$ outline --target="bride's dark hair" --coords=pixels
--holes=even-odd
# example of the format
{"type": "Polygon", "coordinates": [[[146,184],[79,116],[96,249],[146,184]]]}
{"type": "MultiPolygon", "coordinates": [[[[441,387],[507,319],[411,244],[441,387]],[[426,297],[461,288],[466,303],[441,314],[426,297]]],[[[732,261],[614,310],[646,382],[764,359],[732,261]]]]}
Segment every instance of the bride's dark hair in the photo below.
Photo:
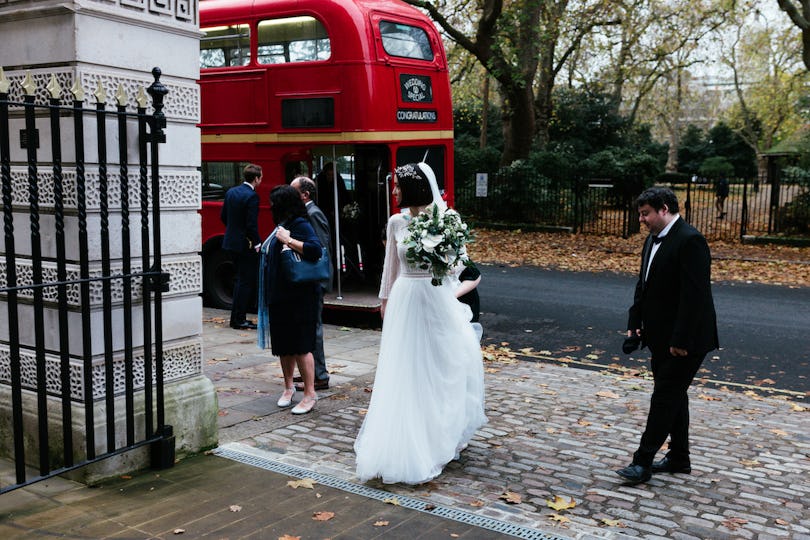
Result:
{"type": "Polygon", "coordinates": [[[401,194],[400,201],[400,208],[424,206],[429,204],[434,200],[429,181],[421,169],[414,163],[409,163],[396,168],[395,173],[398,181],[401,194]]]}

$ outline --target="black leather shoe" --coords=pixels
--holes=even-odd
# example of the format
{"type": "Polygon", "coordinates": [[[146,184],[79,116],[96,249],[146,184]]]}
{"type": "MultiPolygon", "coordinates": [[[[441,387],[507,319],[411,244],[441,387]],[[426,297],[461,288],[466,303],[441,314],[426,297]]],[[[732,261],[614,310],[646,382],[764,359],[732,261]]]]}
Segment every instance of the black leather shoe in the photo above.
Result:
{"type": "Polygon", "coordinates": [[[258,326],[254,323],[250,321],[246,321],[238,325],[232,325],[232,328],[240,330],[256,330],[258,326]]]}
{"type": "Polygon", "coordinates": [[[680,463],[671,461],[669,457],[665,457],[659,461],[654,462],[651,468],[652,473],[682,473],[687,474],[691,473],[691,465],[688,463],[680,463]]]}
{"type": "Polygon", "coordinates": [[[632,464],[622,469],[616,470],[615,472],[626,481],[626,484],[633,485],[645,482],[651,479],[652,473],[651,468],[635,464],[632,464]]]}
{"type": "MultiPolygon", "coordinates": [[[[323,390],[327,390],[329,387],[329,378],[324,380],[314,380],[314,388],[316,391],[323,390]]],[[[296,389],[302,391],[304,390],[304,386],[303,382],[295,382],[296,389]]],[[[295,377],[294,380],[295,381],[295,377]]]]}

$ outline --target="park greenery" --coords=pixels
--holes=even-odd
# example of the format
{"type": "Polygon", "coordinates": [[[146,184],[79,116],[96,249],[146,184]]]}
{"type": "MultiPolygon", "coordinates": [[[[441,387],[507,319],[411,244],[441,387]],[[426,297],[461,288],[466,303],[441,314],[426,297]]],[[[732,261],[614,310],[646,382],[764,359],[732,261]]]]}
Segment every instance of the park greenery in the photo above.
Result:
{"type": "Polygon", "coordinates": [[[660,178],[719,177],[751,178],[765,173],[765,153],[785,139],[799,137],[797,167],[810,165],[810,139],[797,135],[810,119],[807,54],[802,44],[810,45],[810,26],[803,14],[810,13],[809,0],[404,0],[428,12],[444,35],[455,101],[457,179],[469,177],[473,172],[515,168],[532,170],[539,181],[552,183],[559,177],[594,177],[648,184],[660,178]]]}

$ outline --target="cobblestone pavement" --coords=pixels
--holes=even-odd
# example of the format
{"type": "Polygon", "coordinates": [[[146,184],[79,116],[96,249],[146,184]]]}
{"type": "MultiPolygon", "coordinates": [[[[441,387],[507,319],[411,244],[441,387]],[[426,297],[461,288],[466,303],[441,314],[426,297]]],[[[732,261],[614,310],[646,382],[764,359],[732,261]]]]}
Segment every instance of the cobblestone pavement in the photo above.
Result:
{"type": "MultiPolygon", "coordinates": [[[[810,539],[810,409],[803,403],[746,392],[699,387],[691,389],[692,475],[657,475],[648,483],[632,487],[621,485],[613,470],[628,464],[645,421],[652,381],[612,371],[593,371],[518,358],[521,354],[488,354],[485,364],[488,424],[478,432],[467,450],[434,481],[418,487],[372,483],[368,486],[568,538],[663,538],[686,539],[777,538],[810,539]],[[555,500],[571,508],[555,510],[548,503],[555,500]]],[[[282,380],[278,360],[255,348],[255,333],[240,333],[227,328],[221,312],[207,309],[204,333],[205,371],[217,387],[220,404],[220,444],[237,443],[254,447],[270,460],[355,482],[353,443],[368,404],[380,332],[325,326],[327,360],[331,375],[331,389],[322,393],[315,412],[298,418],[275,407],[282,380]]]]}

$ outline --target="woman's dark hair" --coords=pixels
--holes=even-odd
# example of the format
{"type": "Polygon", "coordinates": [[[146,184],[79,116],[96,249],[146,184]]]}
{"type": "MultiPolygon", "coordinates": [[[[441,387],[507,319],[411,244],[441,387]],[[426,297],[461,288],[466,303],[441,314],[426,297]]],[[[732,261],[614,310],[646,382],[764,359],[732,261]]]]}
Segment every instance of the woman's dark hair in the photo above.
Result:
{"type": "Polygon", "coordinates": [[[415,163],[411,163],[395,168],[395,174],[398,181],[401,194],[400,201],[400,207],[416,207],[430,204],[434,200],[429,181],[421,169],[415,163]]]}
{"type": "Polygon", "coordinates": [[[270,196],[271,210],[274,222],[278,225],[290,219],[307,216],[306,208],[302,200],[299,191],[288,184],[276,185],[271,191],[270,196]]]}
{"type": "Polygon", "coordinates": [[[677,197],[671,189],[663,187],[651,187],[642,192],[637,199],[636,203],[639,208],[644,205],[648,205],[658,212],[666,206],[670,214],[675,214],[679,212],[679,207],[677,197]]]}

